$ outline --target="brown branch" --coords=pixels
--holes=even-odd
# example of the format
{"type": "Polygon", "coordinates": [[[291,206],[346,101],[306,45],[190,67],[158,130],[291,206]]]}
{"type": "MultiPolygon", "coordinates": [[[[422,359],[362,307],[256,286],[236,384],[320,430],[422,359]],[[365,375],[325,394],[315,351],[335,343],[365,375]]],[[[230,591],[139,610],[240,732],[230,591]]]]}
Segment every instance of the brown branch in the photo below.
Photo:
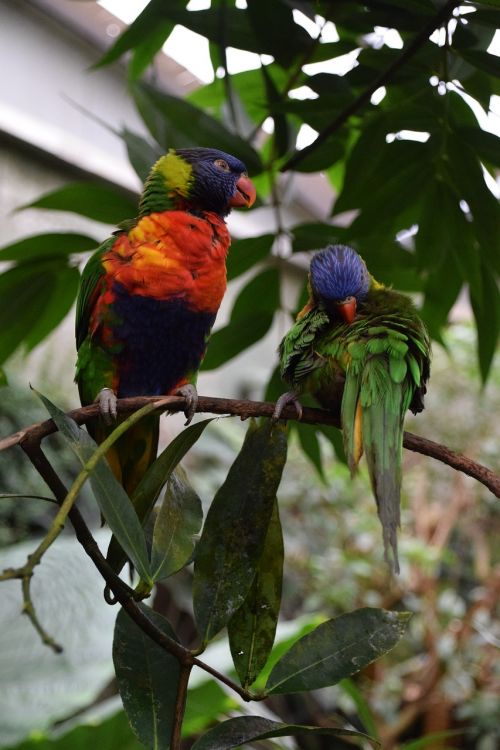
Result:
{"type": "MultiPolygon", "coordinates": [[[[403,445],[407,449],[430,457],[474,478],[488,488],[496,497],[500,497],[500,477],[488,468],[465,456],[452,450],[445,445],[405,431],[403,445]]],[[[275,407],[273,403],[199,396],[197,412],[237,415],[244,419],[251,417],[271,417],[275,407]]],[[[0,452],[17,444],[24,448],[26,444],[36,443],[57,430],[51,419],[28,427],[0,441],[0,452]]],[[[339,420],[330,412],[314,408],[303,407],[302,423],[327,425],[340,428],[339,420]]],[[[136,410],[151,402],[158,401],[158,397],[137,397],[118,400],[118,413],[124,415],[136,410]]],[[[98,404],[94,404],[67,412],[78,424],[83,424],[99,414],[98,404]]],[[[184,397],[172,396],[162,399],[162,405],[158,407],[159,411],[179,412],[184,410],[184,397]]],[[[289,420],[296,418],[294,406],[288,406],[283,412],[283,417],[289,420]]]]}
{"type": "Polygon", "coordinates": [[[180,667],[176,698],[170,742],[170,750],[180,750],[181,746],[181,734],[186,705],[188,685],[192,667],[192,664],[181,664],[180,667]]]}
{"type": "Polygon", "coordinates": [[[314,142],[300,151],[296,151],[281,167],[281,171],[286,171],[294,168],[323,142],[333,134],[354,114],[364,105],[368,103],[376,90],[389,82],[395,72],[399,70],[407,61],[411,59],[437,28],[450,18],[455,8],[460,4],[460,0],[448,0],[433,18],[415,36],[393,63],[374,80],[371,85],[355,99],[327,126],[320,132],[314,142]]]}

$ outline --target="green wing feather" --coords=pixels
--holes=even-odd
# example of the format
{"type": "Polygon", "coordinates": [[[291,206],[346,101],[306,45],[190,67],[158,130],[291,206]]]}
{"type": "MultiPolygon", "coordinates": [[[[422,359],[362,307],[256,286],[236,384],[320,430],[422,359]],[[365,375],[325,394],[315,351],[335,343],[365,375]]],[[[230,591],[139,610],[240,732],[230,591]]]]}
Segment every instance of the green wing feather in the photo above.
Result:
{"type": "Polygon", "coordinates": [[[283,379],[294,387],[298,392],[302,392],[304,381],[323,363],[315,351],[315,343],[320,333],[329,327],[330,321],[328,314],[322,308],[314,307],[296,321],[288,333],[281,342],[279,351],[280,357],[280,369],[283,379]]]}
{"type": "Polygon", "coordinates": [[[98,287],[101,280],[105,274],[105,270],[102,264],[102,257],[113,245],[116,239],[115,237],[111,237],[102,244],[89,259],[82,273],[76,307],[76,316],[75,329],[77,348],[78,350],[88,334],[89,323],[92,310],[92,299],[98,287]]]}

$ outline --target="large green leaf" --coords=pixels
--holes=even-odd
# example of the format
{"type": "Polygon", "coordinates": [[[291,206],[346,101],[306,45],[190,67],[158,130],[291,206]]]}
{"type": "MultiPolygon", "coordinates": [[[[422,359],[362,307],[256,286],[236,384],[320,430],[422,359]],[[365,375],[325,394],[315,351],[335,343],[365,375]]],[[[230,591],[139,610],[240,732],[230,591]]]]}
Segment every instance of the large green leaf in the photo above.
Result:
{"type": "Polygon", "coordinates": [[[114,225],[125,219],[133,217],[137,214],[137,202],[131,199],[121,191],[102,184],[87,182],[77,182],[65,186],[55,191],[50,192],[33,202],[25,205],[20,208],[42,208],[54,210],[71,211],[98,221],[114,225]]]}
{"type": "Polygon", "coordinates": [[[239,293],[234,303],[231,313],[231,322],[250,317],[257,312],[266,311],[273,313],[279,307],[280,277],[277,268],[269,268],[262,271],[251,279],[239,293]]]}
{"type": "Polygon", "coordinates": [[[254,579],[265,541],[278,487],[286,459],[287,444],[285,424],[274,425],[268,421],[258,428],[253,423],[247,432],[241,451],[231,467],[225,481],[216,494],[207,515],[202,535],[196,550],[193,589],[193,599],[196,621],[205,643],[215,636],[244,602],[254,579]]]}
{"type": "MultiPolygon", "coordinates": [[[[135,510],[128,496],[113,474],[106,460],[102,458],[96,465],[90,476],[90,482],[101,512],[120,545],[139,573],[142,579],[150,581],[149,563],[144,533],[135,510]]],[[[94,454],[98,447],[89,434],[41,394],[38,394],[61,434],[78,459],[83,469],[94,454]]]]}
{"type": "Polygon", "coordinates": [[[331,727],[318,727],[302,725],[286,724],[274,721],[267,718],[255,716],[242,716],[236,717],[216,726],[195,742],[191,750],[229,750],[242,747],[248,743],[278,737],[310,735],[359,738],[369,742],[378,747],[379,743],[365,734],[351,730],[331,727]]]}
{"type": "Polygon", "coordinates": [[[247,6],[247,13],[249,21],[256,37],[280,65],[287,68],[297,55],[306,53],[308,49],[314,47],[314,42],[301,26],[295,23],[291,7],[282,0],[276,0],[272,4],[266,0],[252,0],[247,6]],[[280,33],[275,33],[278,28],[280,33]]]}
{"type": "Polygon", "coordinates": [[[46,309],[47,301],[55,290],[57,281],[57,264],[46,262],[21,264],[0,275],[0,364],[4,362],[19,346],[31,332],[46,309]]]}
{"type": "Polygon", "coordinates": [[[142,182],[144,183],[154,163],[162,156],[164,152],[159,145],[152,143],[141,136],[125,128],[118,133],[126,145],[129,161],[142,182]]]}
{"type": "Polygon", "coordinates": [[[290,693],[317,689],[335,684],[341,680],[357,672],[393,648],[403,636],[411,614],[404,612],[392,612],[380,609],[362,608],[327,621],[295,643],[275,665],[269,677],[266,689],[270,694],[290,693]]]}
{"type": "Polygon", "coordinates": [[[49,290],[45,290],[46,294],[45,305],[37,309],[38,315],[34,324],[24,338],[24,344],[30,351],[36,346],[54,330],[65,317],[72,307],[76,299],[80,276],[78,269],[64,266],[55,272],[55,280],[51,293],[47,294],[49,290]]]}
{"type": "Polygon", "coordinates": [[[47,233],[25,238],[0,249],[0,261],[23,261],[45,257],[62,256],[94,250],[99,243],[95,240],[85,235],[66,233],[47,233]]]}
{"type": "Polygon", "coordinates": [[[481,270],[482,288],[480,298],[476,297],[471,288],[471,303],[477,326],[478,348],[478,355],[481,374],[483,382],[486,382],[496,350],[500,327],[500,303],[497,285],[489,270],[483,263],[481,270]]]}
{"type": "Polygon", "coordinates": [[[280,608],[284,552],[282,531],[279,516],[278,502],[275,502],[262,553],[257,565],[254,581],[242,605],[236,612],[228,623],[228,634],[233,660],[242,685],[247,688],[254,682],[267,660],[273,645],[280,608]]]}
{"type": "Polygon", "coordinates": [[[171,474],[168,480],[162,504],[155,522],[153,536],[151,555],[151,562],[152,580],[157,581],[167,577],[178,571],[190,561],[195,545],[195,538],[200,530],[203,520],[203,512],[200,498],[190,484],[186,475],[181,467],[177,467],[176,471],[171,474]]]}
{"type": "MultiPolygon", "coordinates": [[[[133,506],[141,524],[145,524],[163,487],[169,479],[179,463],[190,449],[194,445],[213,418],[209,418],[192,424],[176,436],[155,460],[141,479],[134,491],[132,498],[133,506]]],[[[112,539],[107,552],[107,561],[117,573],[122,568],[127,559],[118,539],[112,539]]]]}
{"type": "Polygon", "coordinates": [[[460,196],[466,201],[471,210],[474,220],[474,231],[479,242],[483,258],[492,266],[500,270],[500,255],[497,250],[500,245],[500,206],[496,198],[486,185],[481,166],[476,154],[457,136],[449,134],[446,140],[448,155],[446,162],[446,168],[451,180],[460,196]]]}
{"type": "MultiPolygon", "coordinates": [[[[96,67],[107,65],[115,61],[130,49],[143,45],[148,38],[153,37],[155,40],[158,28],[160,27],[167,37],[170,28],[173,28],[173,23],[165,25],[165,20],[169,18],[165,13],[165,5],[164,0],[150,0],[142,12],[135,20],[118,38],[112,46],[105,54],[98,63],[96,67]]],[[[169,0],[169,4],[170,8],[181,8],[185,5],[184,0],[169,0]]]]}
{"type": "Polygon", "coordinates": [[[500,61],[499,57],[482,50],[460,50],[460,54],[467,62],[481,70],[496,78],[500,77],[500,61]]]}
{"type": "MultiPolygon", "coordinates": [[[[176,658],[164,650],[139,628],[122,608],[117,616],[114,634],[113,649],[113,658],[119,690],[127,716],[134,732],[142,743],[153,750],[168,750],[173,719],[179,674],[179,663],[176,658]]],[[[144,605],[140,604],[141,611],[164,633],[172,639],[177,639],[167,620],[160,615],[144,605]]]]}
{"type": "Polygon", "coordinates": [[[231,280],[237,277],[254,266],[262,260],[270,255],[271,250],[274,240],[274,235],[270,234],[266,234],[258,237],[251,237],[233,241],[228,255],[227,264],[227,279],[231,280]]]}
{"type": "Polygon", "coordinates": [[[227,130],[220,122],[186,100],[162,92],[148,85],[136,83],[132,90],[138,108],[151,133],[164,149],[202,145],[220,149],[242,159],[251,173],[259,173],[262,169],[260,158],[255,150],[243,139],[227,130]]]}
{"type": "Polygon", "coordinates": [[[261,310],[243,317],[239,317],[228,325],[218,330],[210,338],[207,353],[202,365],[202,371],[214,369],[220,366],[262,339],[271,327],[274,315],[271,311],[261,310]]]}
{"type": "Polygon", "coordinates": [[[474,150],[482,161],[495,167],[500,167],[500,138],[494,134],[476,127],[459,127],[457,130],[458,135],[474,150]]]}

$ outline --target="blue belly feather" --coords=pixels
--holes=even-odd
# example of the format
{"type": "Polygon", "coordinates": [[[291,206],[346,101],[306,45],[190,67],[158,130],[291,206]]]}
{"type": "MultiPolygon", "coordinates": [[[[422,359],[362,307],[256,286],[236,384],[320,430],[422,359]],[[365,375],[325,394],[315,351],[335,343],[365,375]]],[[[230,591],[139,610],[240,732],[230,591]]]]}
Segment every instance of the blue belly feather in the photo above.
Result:
{"type": "Polygon", "coordinates": [[[123,347],[118,355],[119,385],[117,396],[121,398],[142,395],[160,395],[169,393],[179,382],[190,373],[198,370],[205,350],[207,337],[215,320],[216,313],[198,312],[189,308],[183,299],[158,300],[153,298],[130,294],[122,285],[115,283],[112,290],[117,294],[112,308],[118,319],[113,327],[114,337],[123,347]]]}

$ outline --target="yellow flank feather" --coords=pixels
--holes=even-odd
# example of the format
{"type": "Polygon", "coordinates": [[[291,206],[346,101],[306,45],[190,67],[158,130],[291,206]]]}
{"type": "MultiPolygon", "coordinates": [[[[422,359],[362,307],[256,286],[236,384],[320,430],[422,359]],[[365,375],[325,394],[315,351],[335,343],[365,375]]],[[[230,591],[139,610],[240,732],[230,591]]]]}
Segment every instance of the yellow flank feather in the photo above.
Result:
{"type": "Polygon", "coordinates": [[[360,401],[358,401],[356,409],[354,428],[354,438],[353,442],[354,446],[353,456],[354,464],[357,467],[363,453],[362,417],[362,407],[360,401]]]}
{"type": "Polygon", "coordinates": [[[192,179],[192,166],[185,161],[171,149],[168,153],[160,158],[156,163],[153,168],[161,173],[165,180],[170,190],[186,198],[189,193],[189,189],[192,179]]]}

